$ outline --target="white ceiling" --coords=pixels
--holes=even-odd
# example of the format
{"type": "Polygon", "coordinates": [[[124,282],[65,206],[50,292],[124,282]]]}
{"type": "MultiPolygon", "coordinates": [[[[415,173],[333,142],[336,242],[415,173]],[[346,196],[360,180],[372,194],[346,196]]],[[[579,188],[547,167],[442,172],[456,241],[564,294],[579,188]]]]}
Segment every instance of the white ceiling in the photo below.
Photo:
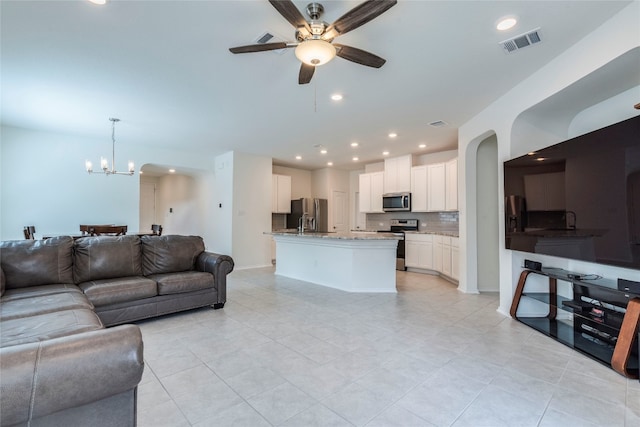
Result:
{"type": "MultiPolygon", "coordinates": [[[[456,149],[458,127],[626,6],[631,1],[401,1],[377,19],[335,40],[385,57],[387,64],[377,70],[338,58],[318,68],[310,84],[301,86],[296,82],[300,65],[291,48],[281,53],[271,52],[232,55],[227,48],[252,43],[266,31],[292,41],[294,29],[266,0],[238,1],[112,1],[101,7],[85,1],[1,1],[1,52],[2,124],[51,132],[69,133],[110,140],[110,117],[121,118],[116,131],[117,144],[131,143],[205,151],[213,155],[232,150],[273,157],[274,163],[308,169],[322,168],[331,160],[337,169],[361,169],[365,163],[382,160],[382,150],[388,150],[391,156],[456,149]],[[498,42],[539,27],[543,42],[508,55],[503,52],[498,42]],[[496,21],[507,15],[517,15],[519,24],[503,34],[495,30],[496,21]],[[427,124],[439,119],[449,126],[435,129],[427,124]],[[338,92],[345,96],[341,102],[332,101],[329,95],[338,92]],[[391,131],[399,133],[394,141],[386,136],[391,131]],[[356,150],[349,145],[354,141],[360,144],[356,150]],[[329,151],[320,155],[318,145],[329,151]]],[[[324,1],[324,20],[330,23],[362,1],[324,1]]],[[[308,1],[293,1],[302,12],[308,1]]]]}

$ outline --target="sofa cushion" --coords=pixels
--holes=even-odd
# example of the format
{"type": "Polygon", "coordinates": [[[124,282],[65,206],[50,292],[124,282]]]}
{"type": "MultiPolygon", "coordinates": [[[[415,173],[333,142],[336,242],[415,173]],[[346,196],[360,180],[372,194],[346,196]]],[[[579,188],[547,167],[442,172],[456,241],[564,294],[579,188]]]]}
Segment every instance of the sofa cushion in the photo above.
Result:
{"type": "Polygon", "coordinates": [[[123,236],[105,236],[85,237],[76,240],[74,245],[75,255],[73,270],[74,279],[77,284],[88,281],[142,275],[140,240],[137,235],[125,235],[123,236]]]}
{"type": "Polygon", "coordinates": [[[135,276],[111,279],[96,280],[80,283],[79,286],[90,301],[95,307],[130,301],[153,297],[157,295],[157,285],[155,281],[141,276],[135,276]]]}
{"type": "Polygon", "coordinates": [[[92,310],[82,309],[74,309],[42,314],[29,317],[3,321],[0,331],[0,347],[5,347],[32,342],[42,341],[58,337],[65,336],[87,331],[102,329],[103,325],[98,317],[92,310]]]}
{"type": "Polygon", "coordinates": [[[73,283],[72,268],[72,261],[73,239],[69,236],[59,236],[44,240],[34,240],[4,241],[0,242],[0,264],[6,280],[6,289],[18,288],[56,283],[73,283]]]}
{"type": "Polygon", "coordinates": [[[93,306],[81,292],[69,292],[67,293],[62,293],[38,295],[27,298],[8,300],[3,299],[0,305],[0,319],[2,321],[20,318],[41,314],[71,309],[85,309],[92,310],[93,306]]]}
{"type": "Polygon", "coordinates": [[[73,284],[52,284],[50,285],[43,285],[24,288],[10,289],[5,292],[1,299],[2,303],[3,302],[26,298],[30,298],[35,296],[48,295],[62,293],[72,293],[83,294],[79,287],[73,284]]]}
{"type": "Polygon", "coordinates": [[[164,295],[181,293],[195,291],[214,287],[214,278],[212,274],[204,272],[192,271],[187,272],[173,273],[151,275],[149,278],[155,280],[157,283],[159,295],[164,295]]]}
{"type": "Polygon", "coordinates": [[[142,244],[142,263],[143,275],[148,276],[154,274],[158,274],[180,272],[194,270],[196,258],[205,250],[203,239],[198,236],[191,236],[169,235],[167,236],[142,236],[141,240],[142,244]]]}

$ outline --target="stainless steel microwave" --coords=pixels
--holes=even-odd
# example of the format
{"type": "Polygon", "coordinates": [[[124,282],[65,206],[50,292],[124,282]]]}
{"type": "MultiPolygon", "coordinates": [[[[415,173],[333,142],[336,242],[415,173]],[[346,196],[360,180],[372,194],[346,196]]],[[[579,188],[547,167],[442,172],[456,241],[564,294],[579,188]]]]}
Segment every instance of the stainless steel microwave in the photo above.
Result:
{"type": "Polygon", "coordinates": [[[411,211],[411,193],[404,192],[402,193],[391,193],[383,194],[383,210],[386,212],[411,211]]]}

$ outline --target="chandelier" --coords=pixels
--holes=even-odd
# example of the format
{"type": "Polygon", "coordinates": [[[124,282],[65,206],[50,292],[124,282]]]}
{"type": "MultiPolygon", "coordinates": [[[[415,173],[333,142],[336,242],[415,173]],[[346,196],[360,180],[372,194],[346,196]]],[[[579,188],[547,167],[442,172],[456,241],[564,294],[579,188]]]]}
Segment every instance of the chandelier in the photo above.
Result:
{"type": "Polygon", "coordinates": [[[133,176],[135,168],[133,161],[129,161],[128,166],[128,172],[117,172],[115,169],[115,124],[121,120],[117,118],[108,118],[112,123],[112,158],[111,169],[109,169],[108,159],[101,157],[100,164],[100,168],[103,170],[99,172],[94,172],[92,162],[88,160],[85,161],[85,167],[88,173],[98,173],[108,175],[126,175],[133,176]]]}

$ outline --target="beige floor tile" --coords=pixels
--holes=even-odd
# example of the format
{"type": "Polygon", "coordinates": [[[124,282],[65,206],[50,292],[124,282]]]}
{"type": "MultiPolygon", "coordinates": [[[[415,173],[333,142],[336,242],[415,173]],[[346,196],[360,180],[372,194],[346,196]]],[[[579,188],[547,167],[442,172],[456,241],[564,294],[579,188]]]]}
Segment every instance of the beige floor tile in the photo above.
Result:
{"type": "Polygon", "coordinates": [[[640,382],[628,379],[520,323],[495,312],[500,300],[496,294],[464,295],[454,285],[435,276],[399,271],[397,295],[352,294],[274,275],[273,267],[235,271],[228,278],[228,300],[223,310],[200,309],[140,322],[145,346],[145,372],[138,390],[138,425],[143,426],[308,426],[335,426],[404,427],[466,425],[531,425],[568,427],[598,425],[629,427],[640,425],[640,382]],[[594,398],[593,389],[602,390],[601,398],[594,398]]]}

